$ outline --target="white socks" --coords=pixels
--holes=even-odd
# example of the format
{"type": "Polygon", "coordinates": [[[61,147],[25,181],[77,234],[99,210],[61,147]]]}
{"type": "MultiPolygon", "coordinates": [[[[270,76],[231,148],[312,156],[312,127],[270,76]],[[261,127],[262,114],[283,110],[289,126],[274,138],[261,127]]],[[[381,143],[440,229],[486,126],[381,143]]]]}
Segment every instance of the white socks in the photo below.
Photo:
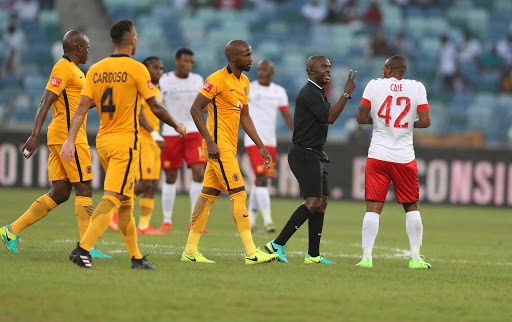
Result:
{"type": "Polygon", "coordinates": [[[267,187],[261,187],[253,186],[249,199],[249,208],[248,210],[249,214],[249,218],[251,222],[251,226],[255,226],[254,225],[256,221],[256,217],[258,210],[261,211],[265,226],[268,224],[272,224],[273,222],[271,215],[271,204],[269,191],[267,187]]]}
{"type": "Polygon", "coordinates": [[[191,215],[192,217],[192,213],[195,207],[195,205],[200,195],[200,193],[202,189],[203,183],[201,182],[196,182],[192,180],[191,183],[189,193],[190,200],[191,206],[191,215]]]}
{"type": "Polygon", "coordinates": [[[251,227],[254,227],[256,220],[257,213],[259,208],[257,199],[256,194],[255,187],[253,187],[249,196],[249,202],[248,213],[250,221],[251,227]]]}
{"type": "Polygon", "coordinates": [[[374,212],[366,212],[363,220],[362,231],[362,239],[363,257],[362,261],[364,261],[369,257],[372,261],[372,250],[374,246],[375,240],[378,233],[380,215],[374,212]]]}
{"type": "Polygon", "coordinates": [[[162,209],[164,218],[163,221],[165,223],[172,223],[172,215],[174,204],[176,197],[176,185],[174,184],[170,184],[164,183],[162,189],[162,209]]]}
{"type": "Polygon", "coordinates": [[[411,211],[406,213],[406,231],[409,238],[410,245],[411,249],[411,257],[416,261],[420,260],[419,256],[420,246],[422,245],[423,227],[421,219],[420,212],[418,211],[411,211]]]}

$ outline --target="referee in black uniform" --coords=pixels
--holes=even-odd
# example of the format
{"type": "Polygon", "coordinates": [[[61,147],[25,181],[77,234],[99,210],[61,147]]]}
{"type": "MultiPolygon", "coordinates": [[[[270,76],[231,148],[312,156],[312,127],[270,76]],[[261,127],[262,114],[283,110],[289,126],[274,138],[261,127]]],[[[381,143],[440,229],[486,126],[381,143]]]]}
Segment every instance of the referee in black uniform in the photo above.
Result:
{"type": "Polygon", "coordinates": [[[330,82],[331,66],[329,59],[324,56],[312,56],[307,60],[306,69],[309,79],[297,95],[294,117],[294,130],[292,142],[288,156],[289,165],[300,186],[300,194],[305,200],[303,204],[296,209],[276,239],[269,242],[265,247],[267,252],[279,254],[279,260],[288,264],[284,248],[287,242],[305,221],[309,219],[308,223],[309,233],[309,245],[308,254],[305,259],[305,263],[314,263],[335,264],[324,258],[319,249],[325,210],[327,206],[329,192],[328,187],[327,173],[324,166],[328,161],[327,155],[323,150],[327,137],[328,125],[335,122],[345,107],[346,103],[356,86],[354,79],[357,73],[351,70],[344,88],[344,92],[332,107],[328,101],[323,86],[330,82]]]}

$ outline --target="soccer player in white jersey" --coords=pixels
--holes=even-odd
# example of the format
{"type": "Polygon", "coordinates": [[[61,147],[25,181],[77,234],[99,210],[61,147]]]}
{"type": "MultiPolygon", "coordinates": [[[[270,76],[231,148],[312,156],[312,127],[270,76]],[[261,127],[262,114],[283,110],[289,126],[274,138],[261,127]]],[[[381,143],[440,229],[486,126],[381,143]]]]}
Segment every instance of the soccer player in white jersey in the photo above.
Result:
{"type": "MultiPolygon", "coordinates": [[[[272,77],[274,74],[274,67],[273,63],[267,60],[262,60],[258,62],[257,71],[257,80],[251,82],[251,90],[249,96],[249,103],[251,107],[251,117],[263,143],[272,156],[273,160],[277,160],[276,155],[276,129],[277,111],[280,110],[288,127],[293,131],[293,118],[290,112],[288,102],[288,97],[284,88],[272,82],[272,77]]],[[[266,232],[275,232],[275,227],[271,216],[270,197],[268,186],[268,178],[274,178],[276,161],[268,168],[263,167],[264,161],[259,152],[258,148],[246,133],[244,139],[244,143],[246,151],[250,159],[256,177],[255,182],[250,194],[248,212],[252,231],[260,231],[255,225],[258,210],[262,215],[266,232]]]]}
{"type": "Polygon", "coordinates": [[[160,87],[163,103],[174,117],[186,126],[187,132],[183,138],[171,127],[164,124],[162,134],[165,140],[165,147],[162,151],[162,167],[165,173],[165,182],[162,189],[162,206],[164,218],[160,231],[172,231],[172,215],[176,194],[176,183],[178,171],[183,165],[183,159],[192,171],[192,180],[189,192],[192,213],[201,190],[206,160],[202,147],[202,138],[190,114],[190,108],[204,82],[203,78],[199,75],[191,72],[195,62],[194,54],[189,48],[180,48],[175,55],[176,70],[164,74],[160,79],[160,87]]]}
{"type": "Polygon", "coordinates": [[[373,131],[367,159],[365,174],[365,187],[366,213],[363,220],[362,231],[362,237],[363,259],[356,266],[372,268],[372,251],[378,231],[380,214],[383,208],[390,182],[392,181],[398,202],[402,204],[406,214],[406,229],[411,249],[409,268],[414,269],[429,269],[431,265],[425,262],[423,256],[420,256],[420,246],[422,245],[423,227],[419,209],[419,183],[413,143],[413,128],[427,128],[430,124],[430,115],[425,86],[419,81],[404,78],[407,70],[407,60],[400,56],[392,56],[385,62],[384,67],[383,78],[374,79],[369,82],[364,91],[361,103],[358,110],[357,121],[361,124],[373,124],[373,131]]]}

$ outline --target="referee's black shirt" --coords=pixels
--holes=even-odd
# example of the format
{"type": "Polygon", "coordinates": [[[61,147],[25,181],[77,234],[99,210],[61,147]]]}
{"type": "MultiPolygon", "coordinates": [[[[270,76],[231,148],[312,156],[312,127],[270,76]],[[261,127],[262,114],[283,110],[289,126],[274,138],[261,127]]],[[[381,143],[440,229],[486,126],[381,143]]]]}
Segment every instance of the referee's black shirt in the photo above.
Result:
{"type": "Polygon", "coordinates": [[[324,93],[325,89],[319,87],[309,79],[307,84],[300,90],[296,98],[296,104],[294,116],[294,130],[292,142],[301,146],[315,150],[315,152],[322,152],[326,141],[328,130],[328,120],[330,105],[324,93]]]}

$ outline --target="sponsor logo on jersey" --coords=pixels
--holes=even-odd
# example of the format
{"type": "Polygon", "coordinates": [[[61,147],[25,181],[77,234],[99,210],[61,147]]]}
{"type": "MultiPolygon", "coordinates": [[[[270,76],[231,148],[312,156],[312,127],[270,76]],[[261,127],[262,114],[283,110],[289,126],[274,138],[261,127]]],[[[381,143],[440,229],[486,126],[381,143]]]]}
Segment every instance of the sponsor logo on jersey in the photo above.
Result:
{"type": "Polygon", "coordinates": [[[58,88],[60,85],[62,81],[63,80],[55,76],[52,76],[50,80],[50,85],[51,85],[58,88]]]}
{"type": "Polygon", "coordinates": [[[203,89],[207,92],[209,93],[213,87],[213,84],[212,84],[206,80],[203,86],[203,89]]]}

